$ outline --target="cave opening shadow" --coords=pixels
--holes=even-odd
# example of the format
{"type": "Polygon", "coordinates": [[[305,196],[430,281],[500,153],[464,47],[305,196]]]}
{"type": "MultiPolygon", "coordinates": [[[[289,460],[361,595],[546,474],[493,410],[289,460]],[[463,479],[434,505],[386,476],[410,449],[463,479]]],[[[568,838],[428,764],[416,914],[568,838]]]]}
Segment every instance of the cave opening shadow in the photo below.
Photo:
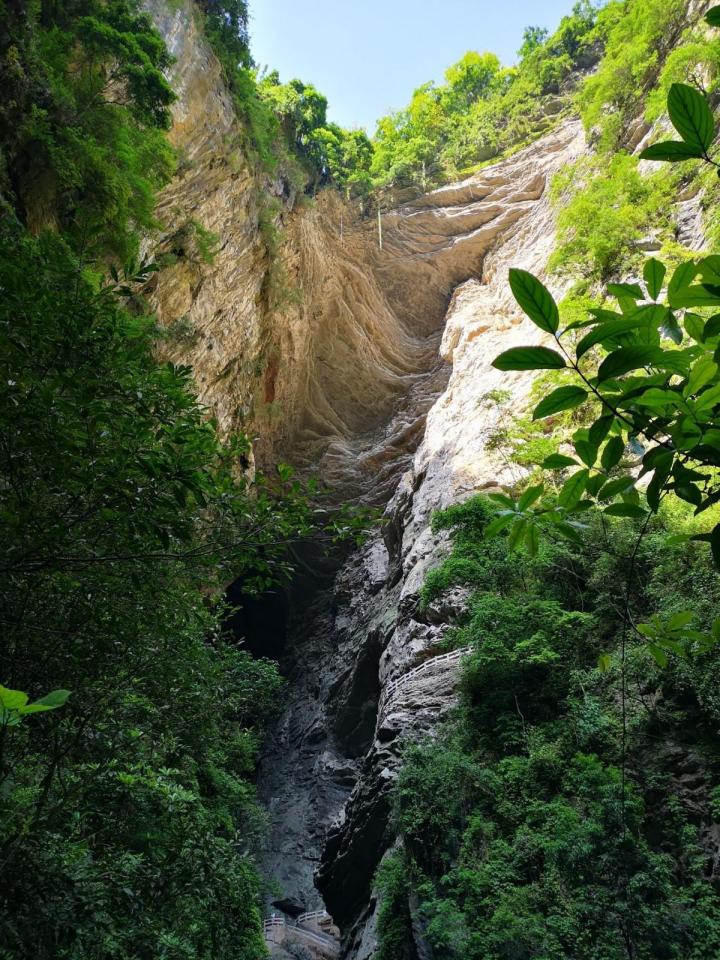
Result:
{"type": "Polygon", "coordinates": [[[226,592],[225,598],[231,610],[224,624],[225,631],[229,633],[256,659],[265,658],[280,660],[286,647],[290,609],[290,601],[287,587],[278,586],[258,595],[245,593],[243,580],[239,579],[232,583],[226,592]]]}
{"type": "Polygon", "coordinates": [[[247,593],[243,577],[236,580],[226,589],[225,599],[231,610],[224,623],[224,629],[255,658],[267,658],[278,661],[282,665],[292,630],[292,622],[313,603],[318,594],[330,586],[350,547],[343,545],[328,550],[327,546],[310,541],[294,545],[290,551],[294,572],[292,578],[284,584],[279,584],[260,594],[247,593]]]}

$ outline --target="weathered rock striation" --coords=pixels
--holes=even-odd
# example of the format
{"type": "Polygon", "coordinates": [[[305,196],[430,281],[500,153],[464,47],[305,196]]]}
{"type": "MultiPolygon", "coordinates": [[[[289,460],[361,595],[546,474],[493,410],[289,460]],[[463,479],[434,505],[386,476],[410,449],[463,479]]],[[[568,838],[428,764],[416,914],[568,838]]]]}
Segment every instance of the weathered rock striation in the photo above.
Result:
{"type": "MultiPolygon", "coordinates": [[[[418,421],[423,437],[409,467],[397,476],[402,459],[394,458],[395,491],[386,508],[386,528],[347,560],[332,585],[326,584],[310,606],[296,605],[295,622],[290,621],[284,667],[289,679],[289,702],[270,740],[261,771],[260,794],[269,811],[272,829],[264,864],[285,894],[312,908],[320,904],[312,883],[313,872],[328,908],[346,932],[347,956],[369,958],[374,950],[372,876],[387,846],[388,796],[405,738],[431,733],[453,704],[458,662],[435,657],[438,645],[464,597],[448,597],[442,607],[419,612],[419,594],[426,572],[442,554],[445,543],[430,531],[431,512],[480,490],[512,482],[514,472],[487,444],[503,413],[503,391],[511,394],[513,407],[523,406],[533,376],[502,374],[491,366],[492,358],[509,345],[539,341],[538,329],[521,317],[506,286],[507,268],[512,264],[541,273],[553,246],[553,214],[545,188],[551,174],[585,149],[579,124],[568,123],[541,142],[459,185],[441,191],[385,216],[387,286],[409,287],[413,268],[418,270],[431,305],[442,283],[454,289],[444,317],[437,374],[424,379],[425,396],[415,383],[416,400],[430,409],[418,421]],[[424,661],[426,666],[388,696],[388,685],[424,661]]],[[[402,406],[375,439],[377,450],[408,423],[407,411],[402,406]]]]}
{"type": "Polygon", "coordinates": [[[170,78],[177,94],[170,137],[178,155],[178,174],[161,193],[157,216],[161,228],[147,242],[148,253],[167,255],[171,261],[152,281],[147,294],[167,335],[160,352],[193,367],[200,394],[225,432],[243,429],[255,439],[255,455],[266,466],[281,458],[314,471],[335,488],[338,497],[387,502],[399,473],[408,466],[420,440],[428,407],[444,386],[445,361],[438,355],[447,306],[458,284],[472,277],[480,281],[484,256],[511,234],[543,193],[547,172],[576,128],[565,128],[532,149],[463,182],[437,191],[383,216],[383,249],[379,249],[376,222],[329,190],[312,200],[298,195],[286,178],[262,173],[248,157],[247,135],[237,118],[217,61],[203,37],[191,1],[145,0],[175,59],[170,78]],[[210,231],[218,239],[214,256],[204,259],[197,232],[210,231]]]}
{"type": "Polygon", "coordinates": [[[387,848],[388,797],[405,739],[431,733],[453,704],[458,661],[436,658],[438,644],[464,598],[459,593],[421,613],[418,601],[424,576],[446,547],[429,529],[432,512],[479,490],[513,481],[513,471],[488,443],[503,414],[505,390],[515,410],[526,402],[532,376],[502,374],[490,366],[494,355],[513,344],[538,342],[540,332],[519,314],[506,284],[510,264],[542,273],[553,245],[554,225],[547,187],[552,175],[586,149],[579,122],[564,122],[533,145],[463,181],[382,214],[383,246],[379,247],[376,222],[328,190],[313,201],[297,196],[280,175],[275,183],[248,160],[244,137],[215,59],[194,22],[191,3],[146,0],[176,59],[171,76],[178,95],[172,137],[180,158],[177,176],[162,194],[158,217],[163,225],[147,246],[173,255],[175,261],[158,275],[148,293],[167,334],[161,352],[193,366],[201,398],[214,412],[223,430],[247,429],[261,464],[284,459],[332,484],[337,496],[385,505],[387,525],[337,571],[308,573],[273,612],[259,608],[243,622],[252,649],[273,649],[288,680],[287,702],[266,746],[257,789],[271,820],[263,867],[280,896],[309,911],[326,904],[345,932],[345,956],[367,960],[375,949],[373,875],[387,848]],[[219,237],[211,263],[198,254],[197,224],[219,237]],[[388,685],[424,662],[408,681],[390,690],[388,685]],[[268,229],[282,233],[275,253],[268,229]]]}

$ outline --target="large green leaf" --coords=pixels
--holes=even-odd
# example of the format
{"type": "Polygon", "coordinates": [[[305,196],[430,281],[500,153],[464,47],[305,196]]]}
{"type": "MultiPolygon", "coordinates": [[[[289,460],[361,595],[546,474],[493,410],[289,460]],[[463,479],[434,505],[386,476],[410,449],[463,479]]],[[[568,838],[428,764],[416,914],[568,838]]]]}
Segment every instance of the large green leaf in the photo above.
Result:
{"type": "Polygon", "coordinates": [[[661,292],[666,270],[665,266],[657,259],[651,258],[645,263],[643,273],[650,298],[656,300],[661,292]]]}
{"type": "Polygon", "coordinates": [[[682,141],[663,141],[652,145],[643,150],[640,155],[640,159],[653,161],[676,162],[686,161],[689,159],[699,159],[703,157],[703,150],[696,146],[682,141]]]}
{"type": "Polygon", "coordinates": [[[712,316],[705,324],[703,334],[705,340],[713,338],[720,334],[720,313],[712,316]]]}
{"type": "Polygon", "coordinates": [[[629,316],[603,323],[594,328],[577,343],[576,352],[578,360],[595,345],[608,341],[620,336],[634,332],[643,327],[644,323],[633,316],[629,316]]]}
{"type": "Polygon", "coordinates": [[[21,691],[10,689],[0,685],[0,708],[7,710],[14,710],[18,709],[26,704],[28,700],[28,695],[21,691]]]}
{"type": "Polygon", "coordinates": [[[706,14],[705,17],[706,22],[710,25],[714,27],[720,27],[720,5],[712,7],[706,14]]]}
{"type": "Polygon", "coordinates": [[[558,501],[559,505],[571,510],[578,504],[584,493],[589,474],[588,469],[582,469],[571,475],[565,482],[558,496],[558,501]]]}
{"type": "Polygon", "coordinates": [[[576,437],[574,441],[575,450],[580,458],[588,467],[592,467],[595,463],[599,450],[599,444],[593,443],[590,439],[576,437]]]}
{"type": "Polygon", "coordinates": [[[604,509],[603,513],[611,516],[631,518],[643,518],[647,516],[647,511],[640,506],[623,503],[619,503],[610,505],[604,509]]]}
{"type": "Polygon", "coordinates": [[[598,499],[602,501],[610,500],[631,488],[635,482],[633,478],[629,476],[624,476],[609,481],[603,486],[598,495],[598,499]]]}
{"type": "Polygon", "coordinates": [[[658,357],[658,352],[657,348],[641,345],[634,345],[612,352],[602,363],[598,372],[598,381],[602,382],[622,375],[636,369],[644,367],[656,361],[658,357]]]}
{"type": "Polygon", "coordinates": [[[714,119],[706,98],[695,89],[685,84],[675,83],[671,86],[668,96],[668,110],[671,121],[685,142],[706,152],[712,144],[715,136],[715,128],[714,119]]]}
{"type": "Polygon", "coordinates": [[[684,317],[684,323],[685,329],[690,337],[699,343],[703,343],[705,338],[705,320],[699,315],[691,313],[686,313],[684,317]]]}
{"type": "Polygon", "coordinates": [[[653,409],[662,410],[668,406],[677,406],[679,399],[678,394],[671,390],[656,388],[651,388],[638,397],[634,398],[633,402],[637,405],[653,409]]]}
{"type": "Polygon", "coordinates": [[[619,436],[614,436],[609,441],[603,451],[601,458],[601,463],[604,470],[609,471],[617,465],[622,457],[624,451],[625,445],[623,438],[619,436]]]}
{"type": "Polygon", "coordinates": [[[692,367],[685,392],[688,395],[695,394],[709,383],[716,378],[718,371],[718,366],[709,355],[702,355],[692,367]]]}
{"type": "Polygon", "coordinates": [[[606,414],[598,419],[592,424],[587,432],[587,436],[581,431],[576,432],[575,437],[576,439],[580,438],[589,440],[592,445],[599,449],[600,444],[604,441],[613,425],[615,418],[614,414],[606,414]]]}
{"type": "Polygon", "coordinates": [[[573,458],[558,453],[554,453],[547,457],[541,465],[543,469],[558,470],[570,466],[577,466],[578,462],[573,458]]]}
{"type": "Polygon", "coordinates": [[[521,511],[527,510],[544,492],[544,484],[540,484],[529,488],[523,492],[518,501],[518,509],[521,511]]]}
{"type": "Polygon", "coordinates": [[[514,511],[507,510],[496,517],[484,528],[483,535],[487,538],[491,538],[511,524],[514,520],[516,515],[514,511]]]}
{"type": "Polygon", "coordinates": [[[525,518],[520,518],[515,521],[509,534],[507,543],[509,550],[514,551],[520,544],[527,528],[528,522],[525,518]]]}
{"type": "Polygon", "coordinates": [[[720,284],[720,255],[710,255],[698,262],[699,270],[702,280],[707,283],[716,285],[720,284]]]}
{"type": "Polygon", "coordinates": [[[552,369],[560,369],[566,366],[564,359],[556,352],[541,346],[514,347],[504,352],[493,361],[492,365],[502,371],[519,370],[552,369]]]}
{"type": "Polygon", "coordinates": [[[643,298],[643,292],[640,286],[635,283],[609,283],[607,286],[607,292],[611,295],[617,298],[629,298],[635,300],[639,300],[643,298]]]}
{"type": "Polygon", "coordinates": [[[720,287],[702,284],[693,284],[688,286],[673,290],[668,289],[668,300],[672,308],[701,307],[708,306],[717,307],[720,303],[720,287]]]}
{"type": "Polygon", "coordinates": [[[524,270],[516,269],[511,269],[509,273],[510,286],[516,300],[523,310],[538,327],[548,333],[555,334],[559,326],[559,314],[557,306],[552,296],[544,285],[530,273],[524,270]]]}
{"type": "Polygon", "coordinates": [[[668,285],[668,297],[671,303],[671,296],[677,291],[690,285],[697,274],[699,270],[699,265],[695,262],[691,260],[680,263],[673,273],[668,285]]]}
{"type": "Polygon", "coordinates": [[[558,388],[542,400],[534,410],[533,419],[538,420],[564,410],[578,407],[587,397],[587,391],[577,386],[564,386],[558,388]]]}
{"type": "Polygon", "coordinates": [[[49,693],[35,702],[35,704],[46,707],[48,709],[55,709],[65,704],[71,694],[70,690],[58,689],[49,693]]]}

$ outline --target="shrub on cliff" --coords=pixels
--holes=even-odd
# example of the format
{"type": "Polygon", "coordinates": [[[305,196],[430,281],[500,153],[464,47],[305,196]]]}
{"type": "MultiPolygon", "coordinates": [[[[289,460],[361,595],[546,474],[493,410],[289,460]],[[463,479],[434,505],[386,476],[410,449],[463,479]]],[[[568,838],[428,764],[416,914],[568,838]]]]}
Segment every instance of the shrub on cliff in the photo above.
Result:
{"type": "Polygon", "coordinates": [[[57,3],[5,4],[0,22],[0,83],[4,92],[0,109],[0,193],[33,229],[57,225],[79,250],[100,246],[124,259],[136,251],[136,230],[153,224],[154,190],[169,178],[173,164],[172,153],[162,133],[170,123],[169,106],[175,97],[163,74],[171,60],[161,38],[135,0],[63,0],[57,3]]]}

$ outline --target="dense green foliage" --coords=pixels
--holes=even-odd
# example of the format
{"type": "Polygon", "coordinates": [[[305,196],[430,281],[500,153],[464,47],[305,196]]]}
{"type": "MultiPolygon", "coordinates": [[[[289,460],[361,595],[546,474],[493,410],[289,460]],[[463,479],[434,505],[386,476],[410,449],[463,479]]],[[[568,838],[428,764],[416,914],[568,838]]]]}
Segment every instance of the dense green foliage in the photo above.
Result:
{"type": "MultiPolygon", "coordinates": [[[[275,663],[251,657],[226,630],[225,586],[240,578],[246,592],[259,592],[290,574],[288,543],[310,537],[334,538],[345,530],[333,517],[319,534],[319,513],[286,467],[271,481],[247,481],[248,443],[242,436],[221,442],[216,425],[195,398],[190,370],[157,362],[153,355],[157,328],[138,293],[155,266],[135,263],[140,230],[153,224],[154,191],[172,171],[172,155],[164,136],[173,95],[162,73],[171,61],[160,37],[134,0],[38,0],[27,5],[9,0],[0,6],[0,69],[4,95],[0,113],[0,506],[2,569],[0,668],[0,956],[5,960],[129,960],[258,960],[265,955],[261,926],[261,886],[253,856],[264,824],[252,783],[263,724],[277,709],[282,685],[275,663]]],[[[205,27],[236,69],[249,78],[244,3],[205,3],[205,27]]],[[[191,223],[199,256],[211,260],[217,237],[191,223]]]]}
{"type": "Polygon", "coordinates": [[[79,249],[99,243],[124,259],[135,250],[135,230],[152,224],[154,189],[166,180],[172,169],[172,155],[162,133],[169,123],[173,94],[162,72],[171,62],[161,38],[134,0],[72,0],[19,3],[7,1],[0,8],[0,84],[4,92],[0,109],[0,190],[31,228],[57,224],[79,249]]]}
{"type": "MultiPolygon", "coordinates": [[[[435,517],[435,527],[454,530],[455,549],[425,588],[426,603],[454,584],[469,590],[467,611],[452,634],[453,644],[472,649],[465,662],[460,709],[435,742],[409,747],[394,794],[394,826],[401,844],[378,876],[383,898],[380,925],[383,960],[410,958],[410,922],[423,931],[438,960],[559,960],[710,958],[720,950],[720,913],[704,847],[704,824],[714,819],[720,772],[715,730],[720,716],[712,682],[720,655],[716,648],[691,661],[680,659],[661,672],[640,640],[633,643],[627,654],[627,685],[621,681],[622,612],[616,598],[634,546],[634,533],[621,521],[594,522],[582,545],[545,541],[535,559],[511,552],[505,538],[483,539],[483,530],[494,515],[493,503],[479,497],[435,517]],[[599,670],[598,657],[610,650],[609,665],[599,670]]],[[[639,587],[632,596],[632,620],[672,615],[692,602],[699,626],[708,626],[720,600],[720,581],[703,549],[674,545],[670,535],[684,518],[668,516],[654,523],[637,559],[639,587]]]]}
{"type": "MultiPolygon", "coordinates": [[[[436,518],[436,527],[453,530],[455,551],[425,584],[424,605],[457,584],[469,589],[468,609],[450,641],[470,649],[460,711],[436,743],[411,747],[394,795],[398,849],[380,871],[382,960],[403,960],[418,924],[439,958],[616,960],[622,957],[704,960],[720,953],[720,916],[708,873],[706,828],[719,809],[717,647],[711,642],[720,589],[705,545],[688,541],[717,510],[717,435],[720,274],[716,257],[681,261],[663,298],[664,267],[649,260],[642,283],[607,289],[619,307],[586,313],[606,291],[600,284],[642,261],[636,242],[650,226],[670,249],[668,206],[683,175],[641,175],[635,158],[616,152],[637,110],[656,120],[666,95],[700,68],[711,95],[718,75],[718,40],[684,18],[681,0],[614,0],[603,7],[581,0],[553,35],[528,28],[517,67],[506,70],[492,54],[468,53],[446,73],[445,84],[420,87],[407,109],[380,122],[375,140],[328,122],[326,99],[309,84],[258,76],[250,54],[245,0],[198,0],[205,32],[217,54],[248,136],[243,148],[302,190],[332,184],[351,195],[408,178],[424,186],[527,142],[562,116],[582,71],[606,56],[579,92],[579,105],[600,157],[566,172],[553,187],[560,210],[557,268],[569,268],[582,279],[563,356],[546,349],[506,359],[505,367],[542,365],[563,379],[535,412],[574,434],[575,458],[546,450],[552,438],[533,435],[517,458],[552,471],[546,491],[533,482],[493,520],[487,500],[473,500],[436,518]],[[654,478],[644,500],[629,469],[640,462],[654,478]]],[[[135,294],[151,268],[132,264],[141,231],[153,225],[154,192],[170,176],[168,51],[136,0],[0,1],[0,213],[0,510],[4,581],[0,654],[0,959],[5,960],[251,960],[264,956],[255,845],[264,825],[251,785],[262,725],[278,706],[282,685],[274,663],[250,658],[225,631],[224,585],[236,578],[257,592],[290,574],[287,542],[317,535],[317,516],[288,470],[251,486],[245,478],[247,440],[223,441],[194,396],[189,371],[153,360],[154,326],[135,294]]],[[[527,275],[514,274],[515,291],[530,316],[559,341],[559,313],[550,295],[527,275]]],[[[707,158],[712,137],[702,116],[694,135],[675,110],[686,157],[707,158]]],[[[218,239],[192,221],[193,243],[203,261],[211,260],[218,239]]],[[[264,213],[268,238],[275,227],[269,203],[264,213]]],[[[325,537],[348,532],[332,520],[325,537]]]]}
{"type": "MultiPolygon", "coordinates": [[[[654,123],[665,111],[665,102],[672,83],[698,84],[700,76],[708,94],[716,89],[720,58],[720,41],[715,31],[708,31],[698,9],[689,16],[685,0],[631,0],[626,4],[608,4],[601,13],[606,19],[604,54],[597,71],[580,86],[576,100],[589,138],[597,153],[593,158],[583,158],[558,175],[552,189],[558,208],[558,247],[550,265],[558,271],[574,274],[584,285],[642,269],[644,243],[662,251],[672,265],[686,256],[675,241],[671,202],[681,189],[686,189],[697,171],[690,168],[686,175],[665,169],[640,173],[637,157],[626,152],[648,129],[641,125],[654,123]]],[[[707,219],[708,235],[714,240],[717,234],[716,183],[704,182],[704,204],[709,207],[707,219]]]]}
{"type": "Polygon", "coordinates": [[[248,8],[245,0],[197,0],[205,15],[205,33],[220,61],[225,78],[249,134],[244,146],[256,155],[264,168],[280,172],[298,187],[312,193],[320,186],[331,184],[350,193],[365,193],[370,185],[369,169],[373,147],[364,131],[345,129],[327,120],[327,99],[311,85],[295,79],[283,84],[276,70],[264,76],[259,76],[250,54],[248,30],[248,8]]]}
{"type": "Polygon", "coordinates": [[[598,141],[600,150],[615,149],[622,145],[629,128],[642,113],[648,94],[657,85],[669,51],[680,48],[679,39],[684,28],[693,28],[689,20],[686,0],[633,0],[627,4],[609,4],[606,10],[606,37],[604,55],[598,71],[584,83],[578,97],[580,108],[586,127],[598,141]]]}
{"type": "Polygon", "coordinates": [[[551,37],[537,28],[527,29],[517,67],[504,68],[493,54],[470,51],[446,72],[444,85],[429,83],[416,90],[408,107],[379,121],[374,141],[373,176],[379,184],[416,182],[420,186],[453,176],[543,132],[563,107],[560,97],[575,70],[587,68],[596,61],[606,32],[607,11],[599,13],[591,0],[580,0],[551,37]]]}
{"type": "Polygon", "coordinates": [[[664,174],[644,175],[639,172],[637,157],[618,152],[609,159],[602,157],[584,158],[557,175],[553,183],[553,197],[559,206],[557,224],[559,242],[549,264],[551,268],[579,274],[587,281],[605,280],[614,275],[621,266],[627,270],[642,263],[644,257],[636,242],[652,226],[652,243],[661,243],[672,239],[671,203],[674,193],[672,180],[664,174]]]}
{"type": "Polygon", "coordinates": [[[259,90],[264,102],[270,106],[282,125],[286,141],[304,162],[312,183],[312,189],[324,184],[331,184],[350,193],[364,193],[370,186],[369,168],[372,157],[372,146],[366,134],[359,130],[349,131],[327,120],[327,99],[312,86],[296,80],[281,85],[277,72],[272,72],[259,83],[259,90]]]}
{"type": "Polygon", "coordinates": [[[121,307],[114,283],[97,282],[59,238],[28,239],[16,232],[0,243],[2,391],[0,405],[4,579],[0,670],[7,685],[35,693],[59,685],[73,692],[63,710],[0,730],[0,777],[4,811],[0,836],[3,864],[0,955],[8,957],[260,957],[258,882],[249,853],[260,822],[247,778],[252,774],[259,724],[275,707],[279,680],[273,664],[252,660],[222,633],[221,586],[236,575],[261,588],[286,570],[285,542],[310,533],[310,508],[299,492],[285,485],[281,501],[267,491],[246,491],[236,470],[246,448],[240,443],[222,447],[191,391],[188,371],[156,364],[151,355],[153,325],[121,307]]]}
{"type": "MultiPolygon", "coordinates": [[[[511,544],[525,543],[536,553],[541,525],[550,524],[578,540],[582,526],[576,515],[599,504],[606,515],[647,518],[658,510],[662,499],[671,494],[693,505],[700,516],[720,502],[716,471],[720,463],[720,437],[716,425],[720,402],[720,371],[717,363],[720,335],[717,315],[709,315],[720,306],[719,257],[714,256],[682,261],[670,278],[663,298],[666,269],[657,259],[646,260],[642,283],[608,284],[607,293],[617,299],[619,310],[590,310],[591,316],[561,330],[559,309],[545,286],[525,271],[511,271],[510,284],[521,307],[539,328],[554,338],[560,352],[543,347],[516,347],[494,360],[499,369],[573,369],[581,384],[563,385],[544,398],[534,411],[535,419],[547,418],[559,411],[593,401],[593,419],[573,435],[576,458],[553,455],[543,465],[550,469],[579,467],[566,478],[556,499],[546,499],[542,483],[527,490],[516,503],[509,497],[499,496],[505,508],[492,526],[493,532],[511,526],[511,544]],[[630,473],[626,449],[641,461],[639,476],[630,473]],[[637,486],[640,478],[650,475],[642,506],[637,486]],[[607,354],[597,357],[598,347],[607,354]]],[[[668,98],[669,117],[681,139],[653,144],[644,150],[642,158],[681,162],[693,157],[717,166],[709,153],[716,135],[714,117],[703,95],[685,84],[672,84],[668,98]]],[[[676,652],[683,642],[703,639],[683,631],[684,623],[668,629],[658,623],[640,626],[659,662],[666,662],[668,649],[676,652]]],[[[720,524],[712,520],[695,538],[709,540],[716,563],[720,567],[720,524]]]]}

